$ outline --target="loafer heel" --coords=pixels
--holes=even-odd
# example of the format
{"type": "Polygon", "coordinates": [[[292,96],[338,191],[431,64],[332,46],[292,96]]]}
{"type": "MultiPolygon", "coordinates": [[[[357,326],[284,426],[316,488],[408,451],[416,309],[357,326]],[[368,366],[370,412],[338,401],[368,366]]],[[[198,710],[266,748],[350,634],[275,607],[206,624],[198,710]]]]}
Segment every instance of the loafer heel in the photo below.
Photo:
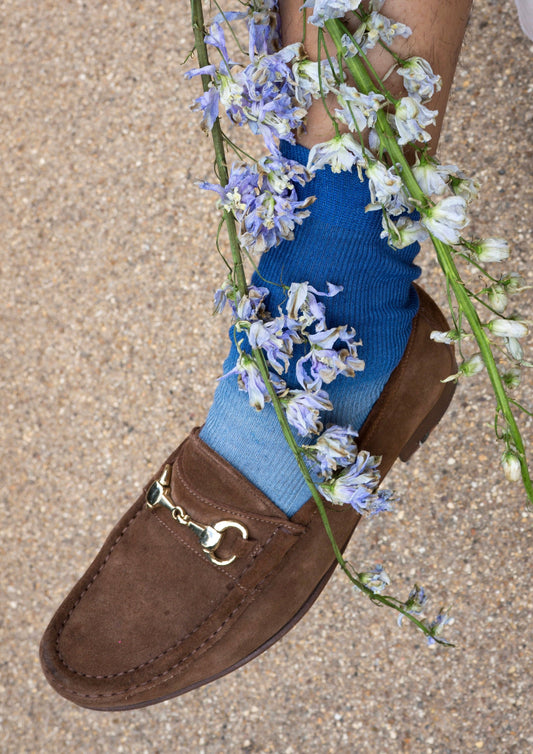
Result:
{"type": "Polygon", "coordinates": [[[456,383],[446,383],[442,393],[435,405],[419,425],[416,430],[400,452],[399,457],[402,462],[407,462],[426,440],[437,425],[446,412],[452,400],[456,387],[456,383]]]}

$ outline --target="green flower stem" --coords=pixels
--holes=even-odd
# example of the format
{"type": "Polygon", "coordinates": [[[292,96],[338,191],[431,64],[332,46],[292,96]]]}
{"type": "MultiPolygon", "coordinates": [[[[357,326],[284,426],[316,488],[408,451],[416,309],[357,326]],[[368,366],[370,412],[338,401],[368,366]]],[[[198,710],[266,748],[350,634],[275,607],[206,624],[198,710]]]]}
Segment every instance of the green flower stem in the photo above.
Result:
{"type": "MultiPolygon", "coordinates": [[[[425,624],[405,609],[404,603],[392,597],[375,593],[354,575],[343,556],[332,532],[322,497],[312,479],[301,450],[292,433],[280,400],[270,380],[268,366],[263,352],[259,349],[253,349],[252,353],[268,391],[270,397],[284,436],[295,457],[317,507],[332,548],[338,563],[353,585],[373,602],[393,608],[416,626],[427,636],[431,636],[436,642],[448,646],[454,646],[441,639],[425,624]]],[[[224,212],[223,219],[226,224],[234,267],[235,282],[241,295],[247,295],[248,289],[244,272],[241,250],[236,230],[234,217],[230,212],[224,212]]],[[[192,23],[198,60],[201,67],[209,65],[209,59],[204,39],[204,23],[201,0],[191,0],[192,23]]],[[[221,185],[225,186],[229,180],[224,145],[224,137],[218,117],[211,132],[214,146],[216,167],[221,185]]],[[[201,75],[204,92],[209,88],[210,79],[209,75],[201,75]]]]}
{"type": "MultiPolygon", "coordinates": [[[[528,498],[530,506],[533,505],[533,487],[528,468],[523,441],[510,406],[503,382],[497,368],[492,349],[476,310],[465,288],[453,258],[453,248],[431,235],[430,235],[440,265],[457,301],[459,307],[466,317],[476,339],[496,397],[497,408],[505,418],[508,432],[511,437],[520,461],[523,482],[528,498]]],[[[403,182],[414,201],[421,209],[429,207],[428,200],[416,181],[410,165],[398,143],[384,111],[380,110],[377,117],[376,128],[383,146],[390,156],[393,164],[400,164],[403,182]]],[[[359,56],[345,59],[346,64],[359,90],[366,94],[374,90],[374,83],[359,56]]],[[[343,23],[337,19],[326,21],[326,27],[337,48],[340,55],[343,51],[342,37],[347,31],[343,23]]]]}
{"type": "MultiPolygon", "coordinates": [[[[223,211],[223,219],[227,228],[233,263],[234,281],[241,295],[247,295],[247,286],[234,217],[230,212],[223,211]]],[[[209,65],[209,59],[206,45],[204,41],[205,30],[201,0],[191,0],[192,27],[194,32],[195,46],[200,68],[209,65]]],[[[218,116],[211,131],[214,147],[217,172],[221,185],[225,186],[228,182],[228,171],[224,147],[224,139],[218,116]]],[[[201,77],[204,93],[209,89],[210,75],[203,74],[201,77]]]]}
{"type": "Polygon", "coordinates": [[[404,604],[389,595],[381,595],[374,592],[360,580],[354,576],[348,564],[345,560],[332,532],[323,499],[312,479],[301,450],[292,433],[280,400],[269,378],[268,366],[263,352],[259,349],[253,349],[252,353],[268,391],[270,397],[284,436],[296,459],[300,470],[310,490],[338,563],[353,585],[367,596],[372,602],[395,609],[415,625],[427,636],[431,636],[437,642],[447,646],[455,646],[449,642],[440,639],[421,621],[405,609],[404,604]]]}

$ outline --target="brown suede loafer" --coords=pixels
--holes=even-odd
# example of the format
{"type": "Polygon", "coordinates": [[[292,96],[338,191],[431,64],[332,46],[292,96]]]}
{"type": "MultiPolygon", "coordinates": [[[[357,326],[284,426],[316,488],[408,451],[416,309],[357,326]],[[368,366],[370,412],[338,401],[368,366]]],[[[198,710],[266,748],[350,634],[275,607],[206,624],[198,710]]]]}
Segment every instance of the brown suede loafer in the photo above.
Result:
{"type": "MultiPolygon", "coordinates": [[[[57,611],[41,641],[41,660],[46,677],[57,692],[80,706],[105,710],[131,709],[159,702],[203,685],[246,663],[284,635],[308,610],[332,574],[336,560],[312,498],[290,520],[235,469],[200,440],[196,429],[164,464],[136,502],[114,528],[94,562],[57,611]]],[[[359,447],[382,457],[381,472],[384,477],[398,456],[406,461],[443,415],[453,395],[454,384],[440,381],[457,370],[452,347],[429,340],[432,329],[448,330],[447,322],[433,301],[419,288],[420,306],[406,350],[360,433],[359,447]]],[[[351,507],[326,504],[331,525],[340,547],[344,549],[360,517],[351,507]]]]}

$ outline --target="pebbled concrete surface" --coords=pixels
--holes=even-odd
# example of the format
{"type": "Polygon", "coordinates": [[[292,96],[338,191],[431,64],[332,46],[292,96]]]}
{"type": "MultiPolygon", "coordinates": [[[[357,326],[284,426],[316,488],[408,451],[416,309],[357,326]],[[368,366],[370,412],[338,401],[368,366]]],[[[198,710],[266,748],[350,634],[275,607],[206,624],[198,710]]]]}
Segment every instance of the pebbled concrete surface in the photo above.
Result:
{"type": "MultiPolygon", "coordinates": [[[[165,455],[205,416],[225,349],[225,322],[209,318],[211,296],[224,274],[213,243],[217,221],[211,198],[197,190],[193,182],[210,176],[211,149],[186,108],[198,89],[183,80],[181,64],[191,45],[187,3],[150,0],[101,3],[8,0],[0,6],[1,126],[0,212],[1,390],[2,503],[1,748],[3,752],[126,752],[336,754],[492,752],[522,754],[533,750],[531,662],[532,587],[529,575],[533,543],[523,492],[502,480],[491,430],[491,400],[484,379],[461,385],[452,408],[433,437],[408,465],[394,470],[389,480],[405,501],[397,513],[361,525],[349,548],[348,558],[364,567],[383,561],[401,595],[415,579],[433,593],[435,605],[453,603],[456,621],[448,634],[458,648],[428,650],[418,635],[355,596],[337,574],[312,611],[284,640],[254,662],[217,683],[156,707],[129,713],[97,713],[78,709],[54,694],[41,675],[37,654],[39,638],[58,603],[92,558],[112,525],[165,455]]],[[[532,282],[532,43],[522,36],[511,0],[479,0],[475,5],[443,134],[441,159],[458,163],[484,183],[471,228],[475,235],[506,235],[514,246],[514,267],[532,282]]],[[[444,292],[430,251],[423,251],[424,286],[443,303],[444,292]]],[[[530,291],[522,298],[522,311],[530,316],[533,299],[530,291]]],[[[531,408],[531,379],[524,384],[523,397],[531,408]]],[[[525,437],[533,440],[531,422],[525,422],[525,437]]]]}

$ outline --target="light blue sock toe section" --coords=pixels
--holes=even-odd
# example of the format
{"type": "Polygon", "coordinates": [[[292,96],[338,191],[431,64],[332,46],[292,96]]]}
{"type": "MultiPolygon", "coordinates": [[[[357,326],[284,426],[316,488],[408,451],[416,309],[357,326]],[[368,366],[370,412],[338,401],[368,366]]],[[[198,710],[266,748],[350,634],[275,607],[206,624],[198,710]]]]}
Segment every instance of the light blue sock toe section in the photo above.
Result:
{"type": "MultiPolygon", "coordinates": [[[[329,327],[346,324],[354,328],[362,344],[357,353],[365,362],[365,369],[353,378],[341,377],[326,387],[335,408],[324,416],[324,424],[334,423],[359,429],[404,352],[418,306],[418,299],[412,283],[421,273],[413,261],[419,249],[417,243],[399,251],[392,248],[381,237],[381,212],[364,212],[370,200],[367,181],[361,182],[356,173],[334,174],[327,168],[318,172],[312,182],[298,189],[299,199],[315,194],[317,200],[310,208],[311,214],[296,231],[294,241],[283,242],[263,255],[252,283],[270,288],[267,308],[276,315],[283,298],[282,288],[265,282],[284,283],[308,281],[319,290],[325,291],[327,281],[345,287],[335,298],[322,299],[326,306],[326,319],[329,327]]],[[[309,491],[281,431],[272,406],[267,404],[263,411],[257,412],[249,406],[247,394],[238,389],[236,376],[220,380],[214,401],[200,435],[203,440],[241,472],[290,517],[309,497],[309,491]]],[[[284,155],[303,164],[307,164],[308,150],[282,143],[284,155]]],[[[236,364],[237,352],[234,344],[224,365],[224,374],[236,364]]],[[[286,378],[290,387],[298,387],[292,369],[286,378]]]]}

